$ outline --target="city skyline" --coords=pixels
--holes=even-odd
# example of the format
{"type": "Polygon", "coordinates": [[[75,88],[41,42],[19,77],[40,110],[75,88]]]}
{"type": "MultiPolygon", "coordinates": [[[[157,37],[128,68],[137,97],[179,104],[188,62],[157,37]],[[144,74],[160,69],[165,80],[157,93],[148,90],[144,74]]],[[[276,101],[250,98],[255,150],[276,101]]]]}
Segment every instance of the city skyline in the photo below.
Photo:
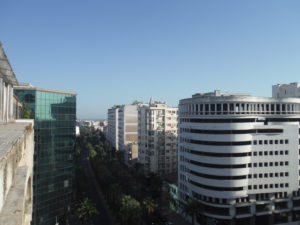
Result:
{"type": "Polygon", "coordinates": [[[300,5],[299,1],[251,1],[251,3],[234,1],[218,2],[193,1],[188,3],[181,1],[154,1],[148,2],[132,0],[133,1],[93,1],[83,4],[78,1],[53,1],[49,2],[29,1],[17,4],[7,1],[3,3],[3,12],[0,16],[1,40],[19,81],[24,82],[29,81],[37,87],[73,91],[78,92],[78,118],[105,119],[107,109],[116,104],[127,104],[136,100],[148,102],[151,96],[156,100],[165,101],[168,105],[177,106],[179,99],[186,98],[197,92],[208,92],[217,89],[227,92],[246,92],[256,96],[269,96],[273,84],[296,82],[299,69],[300,49],[300,17],[299,13],[300,5]]]}

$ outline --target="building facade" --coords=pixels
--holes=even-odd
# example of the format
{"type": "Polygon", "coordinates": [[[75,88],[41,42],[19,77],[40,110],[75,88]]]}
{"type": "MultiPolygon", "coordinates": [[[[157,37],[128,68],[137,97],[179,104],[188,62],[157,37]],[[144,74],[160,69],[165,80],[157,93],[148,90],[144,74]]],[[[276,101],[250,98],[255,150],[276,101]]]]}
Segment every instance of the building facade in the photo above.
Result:
{"type": "Polygon", "coordinates": [[[294,221],[300,221],[300,205],[299,176],[300,172],[299,141],[300,99],[294,98],[259,98],[241,94],[228,94],[216,91],[212,93],[196,94],[190,98],[181,100],[179,105],[180,117],[179,170],[178,174],[179,182],[179,197],[181,202],[185,202],[191,198],[198,199],[202,206],[202,212],[197,216],[198,224],[290,224],[294,221]]]}
{"type": "Polygon", "coordinates": [[[177,115],[178,107],[168,107],[165,103],[157,102],[150,102],[149,106],[143,106],[139,107],[138,112],[138,161],[144,165],[145,172],[147,173],[154,172],[152,173],[165,174],[171,173],[177,171],[177,115]]]}
{"type": "Polygon", "coordinates": [[[300,83],[293,82],[295,83],[285,84],[281,84],[273,85],[272,88],[272,97],[277,98],[291,98],[289,97],[296,98],[300,98],[300,83]]]}
{"type": "Polygon", "coordinates": [[[59,222],[69,209],[72,203],[73,195],[74,161],[73,157],[75,148],[76,105],[76,93],[57,91],[37,88],[30,86],[15,87],[15,94],[23,101],[24,105],[29,107],[31,113],[30,117],[35,120],[35,141],[34,160],[33,183],[33,218],[32,225],[52,225],[56,223],[56,218],[59,222]]]}
{"type": "Polygon", "coordinates": [[[119,150],[119,142],[118,137],[119,139],[118,130],[119,124],[118,126],[119,121],[118,117],[119,115],[118,111],[119,111],[120,106],[115,106],[109,109],[108,110],[108,120],[107,135],[106,137],[107,139],[112,145],[116,150],[119,150]]]}
{"type": "Polygon", "coordinates": [[[22,110],[22,105],[19,101],[13,94],[13,86],[19,84],[0,42],[0,225],[30,225],[32,217],[32,178],[33,162],[34,140],[33,120],[18,120],[22,110]]]}

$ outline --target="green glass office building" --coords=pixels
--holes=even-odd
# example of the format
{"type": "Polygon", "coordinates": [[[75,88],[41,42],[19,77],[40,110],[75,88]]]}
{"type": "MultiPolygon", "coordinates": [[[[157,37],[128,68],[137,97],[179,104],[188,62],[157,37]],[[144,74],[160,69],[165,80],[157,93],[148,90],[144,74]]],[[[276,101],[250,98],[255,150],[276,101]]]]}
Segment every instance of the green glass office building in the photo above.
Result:
{"type": "Polygon", "coordinates": [[[34,160],[33,183],[33,216],[32,225],[54,225],[58,221],[62,220],[64,215],[68,210],[72,203],[74,172],[74,161],[73,157],[75,148],[76,105],[76,93],[56,91],[37,88],[29,86],[21,87],[15,87],[15,93],[21,100],[31,111],[30,116],[35,122],[35,145],[34,160]]]}

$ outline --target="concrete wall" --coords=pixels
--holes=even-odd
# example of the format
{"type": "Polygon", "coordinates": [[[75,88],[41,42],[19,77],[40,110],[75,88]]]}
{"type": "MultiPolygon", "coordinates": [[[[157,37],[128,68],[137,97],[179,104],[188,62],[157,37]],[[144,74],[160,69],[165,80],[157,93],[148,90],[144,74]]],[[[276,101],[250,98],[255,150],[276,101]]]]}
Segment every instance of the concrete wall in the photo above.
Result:
{"type": "Polygon", "coordinates": [[[0,142],[0,225],[30,225],[32,210],[32,173],[33,163],[34,141],[34,137],[33,120],[25,120],[0,126],[0,139],[6,140],[4,144],[0,142]]]}

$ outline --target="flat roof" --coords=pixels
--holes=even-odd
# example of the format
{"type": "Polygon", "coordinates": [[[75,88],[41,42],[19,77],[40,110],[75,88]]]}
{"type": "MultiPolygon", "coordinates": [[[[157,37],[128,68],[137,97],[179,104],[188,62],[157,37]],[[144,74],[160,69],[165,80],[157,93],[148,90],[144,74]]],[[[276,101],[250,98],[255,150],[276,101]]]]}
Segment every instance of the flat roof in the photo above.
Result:
{"type": "Polygon", "coordinates": [[[47,89],[39,88],[31,86],[14,86],[14,89],[17,90],[25,90],[40,91],[46,92],[57,93],[62,94],[77,95],[77,93],[75,92],[63,91],[57,90],[47,89]]]}

